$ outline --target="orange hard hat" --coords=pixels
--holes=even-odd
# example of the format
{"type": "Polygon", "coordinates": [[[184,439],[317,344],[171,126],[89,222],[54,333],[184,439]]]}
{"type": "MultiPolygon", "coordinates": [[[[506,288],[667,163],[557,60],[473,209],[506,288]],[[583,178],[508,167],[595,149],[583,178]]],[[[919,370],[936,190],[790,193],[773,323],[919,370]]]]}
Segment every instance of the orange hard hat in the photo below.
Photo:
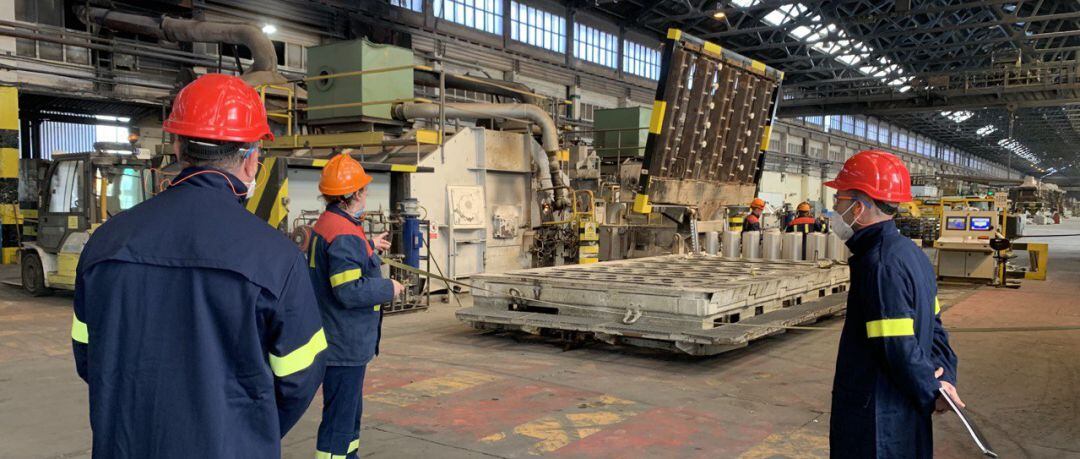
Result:
{"type": "Polygon", "coordinates": [[[187,137],[223,141],[249,143],[266,139],[273,140],[274,136],[270,131],[265,108],[257,92],[238,77],[221,74],[208,74],[200,77],[183,88],[176,97],[169,117],[163,124],[163,129],[167,132],[187,137]]]}
{"type": "Polygon", "coordinates": [[[330,159],[324,167],[319,184],[319,189],[322,194],[329,196],[343,196],[351,194],[360,190],[369,184],[374,179],[365,172],[361,164],[346,153],[342,153],[330,159]]]}
{"type": "Polygon", "coordinates": [[[762,210],[765,206],[765,202],[763,199],[759,198],[755,198],[750,202],[750,207],[753,209],[757,208],[762,210]]]}
{"type": "Polygon", "coordinates": [[[886,152],[878,150],[866,150],[858,153],[847,160],[835,179],[824,184],[838,190],[857,190],[866,194],[874,200],[892,203],[908,202],[912,200],[910,175],[903,163],[898,157],[886,152]]]}
{"type": "Polygon", "coordinates": [[[800,212],[809,212],[811,209],[811,205],[807,202],[802,202],[797,206],[796,210],[800,212]]]}

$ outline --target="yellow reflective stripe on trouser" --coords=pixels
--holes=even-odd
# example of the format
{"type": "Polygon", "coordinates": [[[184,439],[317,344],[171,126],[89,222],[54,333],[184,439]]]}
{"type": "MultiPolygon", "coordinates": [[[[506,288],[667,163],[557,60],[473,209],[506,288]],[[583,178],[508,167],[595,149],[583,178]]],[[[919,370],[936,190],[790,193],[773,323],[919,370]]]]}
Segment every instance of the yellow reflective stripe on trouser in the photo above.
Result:
{"type": "Polygon", "coordinates": [[[935,305],[934,314],[937,315],[940,313],[941,309],[940,303],[938,298],[936,296],[935,299],[935,305]]]}
{"type": "Polygon", "coordinates": [[[360,279],[362,275],[362,270],[358,268],[356,269],[352,269],[330,276],[330,283],[332,287],[336,287],[347,282],[354,281],[360,279]]]}
{"type": "Polygon", "coordinates": [[[327,348],[327,343],[323,329],[320,328],[307,343],[285,356],[281,357],[269,354],[270,365],[273,372],[277,377],[284,377],[302,370],[310,366],[313,362],[316,356],[322,351],[327,348]]]}
{"type": "Polygon", "coordinates": [[[71,332],[71,336],[73,340],[84,344],[88,344],[88,332],[87,325],[83,322],[78,319],[78,317],[73,314],[73,320],[71,332]]]}
{"type": "Polygon", "coordinates": [[[867,334],[868,338],[887,337],[914,336],[914,320],[910,318],[903,318],[901,319],[886,319],[867,322],[867,334]]]}
{"type": "Polygon", "coordinates": [[[346,455],[335,455],[328,452],[320,451],[316,450],[316,459],[344,459],[347,455],[352,453],[358,450],[359,444],[359,439],[352,441],[349,445],[346,455]]]}

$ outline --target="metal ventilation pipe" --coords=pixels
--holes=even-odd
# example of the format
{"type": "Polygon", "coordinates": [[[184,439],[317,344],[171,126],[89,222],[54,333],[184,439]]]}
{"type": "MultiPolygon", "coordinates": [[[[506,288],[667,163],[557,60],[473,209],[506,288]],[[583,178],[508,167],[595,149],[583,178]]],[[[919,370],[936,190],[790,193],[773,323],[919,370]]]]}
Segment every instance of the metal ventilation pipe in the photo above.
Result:
{"type": "MultiPolygon", "coordinates": [[[[513,99],[523,103],[539,105],[543,103],[544,99],[533,94],[532,90],[524,84],[468,75],[460,75],[446,72],[445,79],[445,88],[473,91],[513,99]]],[[[439,88],[439,73],[432,70],[414,69],[414,84],[423,86],[439,88]]]]}
{"type": "MultiPolygon", "coordinates": [[[[546,154],[533,154],[533,160],[539,170],[542,187],[547,189],[561,187],[546,192],[556,208],[560,209],[570,206],[569,193],[559,167],[557,156],[559,145],[557,129],[553,119],[539,107],[529,104],[449,103],[445,107],[445,116],[449,118],[472,119],[482,119],[495,117],[527,120],[540,126],[542,135],[542,147],[546,154]]],[[[435,104],[404,103],[394,106],[393,116],[399,120],[432,119],[439,117],[439,106],[435,104]]]]}
{"type": "Polygon", "coordinates": [[[98,24],[109,29],[151,36],[170,41],[221,43],[246,46],[252,52],[253,64],[240,76],[244,81],[253,86],[261,84],[279,84],[287,81],[277,70],[277,57],[272,41],[257,27],[251,24],[223,22],[203,21],[165,17],[152,17],[114,11],[109,9],[92,7],[78,7],[76,13],[83,20],[98,24]]]}

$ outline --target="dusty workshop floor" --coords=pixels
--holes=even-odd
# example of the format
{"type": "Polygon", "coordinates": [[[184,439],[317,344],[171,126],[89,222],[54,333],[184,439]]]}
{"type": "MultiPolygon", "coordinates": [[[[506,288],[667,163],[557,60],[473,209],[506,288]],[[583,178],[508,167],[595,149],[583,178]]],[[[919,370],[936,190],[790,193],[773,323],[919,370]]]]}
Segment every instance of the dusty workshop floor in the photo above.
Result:
{"type": "MultiPolygon", "coordinates": [[[[387,318],[383,353],[370,368],[361,452],[364,456],[454,458],[551,456],[754,458],[827,456],[829,395],[838,333],[795,331],[716,358],[699,359],[594,346],[568,351],[547,342],[480,334],[452,319],[456,304],[439,304],[431,311],[387,318]]],[[[1080,331],[953,334],[953,344],[960,357],[960,390],[987,435],[1005,457],[1080,457],[1080,331]]],[[[70,297],[34,299],[4,286],[0,290],[0,458],[85,457],[89,455],[86,388],[75,375],[69,349],[70,297]]],[[[1080,237],[1051,239],[1051,275],[1047,282],[1026,281],[1020,290],[942,287],[946,326],[973,327],[1080,324],[1080,237]]],[[[934,427],[938,457],[977,457],[954,417],[939,417],[934,427]]],[[[285,457],[312,458],[321,402],[317,399],[301,422],[285,440],[285,457]]],[[[1029,233],[1080,233],[1080,219],[1067,224],[1031,229],[1029,233]]],[[[837,317],[822,324],[836,327],[843,320],[837,317]]]]}

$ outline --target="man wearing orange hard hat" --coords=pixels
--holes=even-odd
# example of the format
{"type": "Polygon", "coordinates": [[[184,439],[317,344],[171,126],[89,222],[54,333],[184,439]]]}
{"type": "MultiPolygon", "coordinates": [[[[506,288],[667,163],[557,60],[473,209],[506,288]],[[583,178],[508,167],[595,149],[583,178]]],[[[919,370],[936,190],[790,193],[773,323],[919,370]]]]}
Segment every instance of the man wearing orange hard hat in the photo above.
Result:
{"type": "Polygon", "coordinates": [[[263,105],[256,91],[234,76],[210,73],[181,89],[162,128],[178,137],[174,145],[185,168],[163,192],[102,224],[89,239],[80,257],[77,274],[72,335],[77,373],[88,382],[93,457],[189,458],[194,457],[281,457],[280,440],[306,411],[323,377],[322,355],[326,342],[305,259],[290,239],[245,209],[244,201],[258,170],[258,141],[272,138],[263,105]]]}
{"type": "Polygon", "coordinates": [[[811,214],[812,209],[809,202],[801,202],[796,209],[796,217],[789,222],[785,228],[784,232],[794,232],[807,233],[823,231],[821,226],[811,214]]]}
{"type": "Polygon", "coordinates": [[[323,168],[319,189],[328,206],[314,226],[313,237],[309,247],[310,275],[316,292],[329,346],[326,352],[327,365],[323,385],[324,406],[316,444],[317,457],[357,457],[362,409],[362,392],[366,366],[378,353],[381,334],[382,312],[381,305],[389,302],[403,291],[403,286],[395,280],[382,278],[380,260],[375,251],[385,251],[391,247],[385,232],[369,240],[362,227],[368,187],[372,179],[355,159],[344,153],[331,158],[323,168]]]}
{"type": "Polygon", "coordinates": [[[851,274],[846,316],[840,340],[833,389],[830,429],[830,444],[832,457],[893,457],[928,458],[933,456],[931,414],[947,409],[946,394],[959,406],[963,405],[955,389],[957,360],[940,319],[935,272],[927,256],[911,241],[900,234],[893,220],[899,203],[911,201],[910,176],[900,158],[883,151],[862,151],[848,159],[835,179],[824,184],[837,190],[830,219],[832,230],[845,241],[853,254],[849,260],[851,274]]]}
{"type": "Polygon", "coordinates": [[[745,218],[742,230],[743,232],[752,231],[761,231],[761,218],[763,210],[765,206],[765,201],[760,198],[755,198],[751,201],[750,206],[751,211],[745,218]]]}

